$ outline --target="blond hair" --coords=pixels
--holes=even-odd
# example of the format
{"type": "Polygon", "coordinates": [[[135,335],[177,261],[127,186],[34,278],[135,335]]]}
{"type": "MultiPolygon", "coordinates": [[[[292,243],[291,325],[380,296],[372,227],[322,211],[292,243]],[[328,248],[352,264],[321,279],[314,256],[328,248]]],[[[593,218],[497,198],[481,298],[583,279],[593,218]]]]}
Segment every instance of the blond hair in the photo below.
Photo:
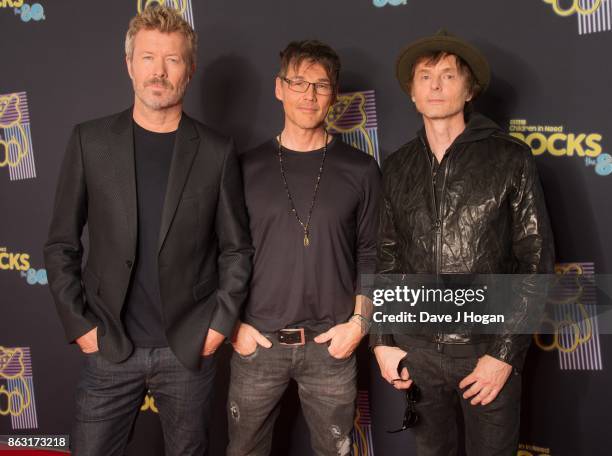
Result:
{"type": "Polygon", "coordinates": [[[168,33],[179,32],[186,38],[188,45],[187,59],[189,67],[196,64],[197,50],[197,35],[191,26],[180,14],[176,9],[167,7],[160,4],[153,4],[148,6],[141,12],[132,18],[129,24],[125,42],[125,49],[126,55],[130,60],[133,56],[134,44],[134,39],[137,33],[142,30],[156,30],[163,33],[168,33]]]}

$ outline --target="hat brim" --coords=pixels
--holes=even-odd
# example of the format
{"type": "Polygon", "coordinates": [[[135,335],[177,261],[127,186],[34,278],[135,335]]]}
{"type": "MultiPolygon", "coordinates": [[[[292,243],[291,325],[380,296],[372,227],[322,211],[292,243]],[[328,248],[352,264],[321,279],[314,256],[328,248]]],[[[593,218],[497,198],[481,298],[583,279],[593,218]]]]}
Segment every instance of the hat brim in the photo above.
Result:
{"type": "Polygon", "coordinates": [[[456,37],[447,35],[443,36],[436,35],[418,40],[407,46],[400,54],[396,62],[396,76],[401,87],[409,95],[411,95],[408,90],[408,84],[412,75],[412,69],[417,60],[425,54],[442,51],[454,54],[460,57],[468,64],[483,92],[489,86],[491,75],[489,64],[483,54],[473,46],[466,42],[456,37]]]}

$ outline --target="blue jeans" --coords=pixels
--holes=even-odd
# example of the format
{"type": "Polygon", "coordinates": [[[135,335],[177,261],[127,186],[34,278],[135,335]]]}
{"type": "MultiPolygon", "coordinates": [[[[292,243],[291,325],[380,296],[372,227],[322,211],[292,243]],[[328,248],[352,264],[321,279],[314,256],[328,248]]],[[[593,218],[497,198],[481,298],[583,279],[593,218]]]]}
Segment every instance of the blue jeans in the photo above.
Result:
{"type": "Polygon", "coordinates": [[[310,432],[312,448],[317,456],[346,456],[350,454],[351,444],[350,434],[353,427],[357,389],[356,382],[356,362],[355,355],[343,360],[336,359],[329,354],[327,345],[309,342],[301,346],[285,346],[270,338],[274,345],[268,349],[258,346],[255,352],[248,356],[242,356],[234,352],[231,361],[231,379],[228,401],[229,446],[226,456],[264,456],[270,454],[274,424],[279,412],[279,402],[291,379],[296,380],[303,413],[310,432]]]}
{"type": "Polygon", "coordinates": [[[151,391],[158,409],[165,441],[165,455],[205,455],[208,444],[207,432],[210,419],[211,396],[214,380],[216,364],[214,357],[204,357],[198,372],[190,371],[181,364],[169,348],[160,348],[136,348],[131,356],[122,363],[111,363],[97,353],[86,355],[86,361],[76,393],[76,416],[71,438],[72,455],[77,456],[104,456],[123,455],[135,420],[147,390],[151,391]]]}

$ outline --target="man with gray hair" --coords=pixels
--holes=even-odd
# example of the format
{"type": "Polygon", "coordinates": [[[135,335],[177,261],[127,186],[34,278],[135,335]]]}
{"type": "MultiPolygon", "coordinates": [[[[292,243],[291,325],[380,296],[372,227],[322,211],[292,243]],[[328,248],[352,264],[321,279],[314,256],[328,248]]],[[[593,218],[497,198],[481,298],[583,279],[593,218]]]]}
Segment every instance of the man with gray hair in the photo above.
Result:
{"type": "Polygon", "coordinates": [[[137,413],[148,389],[156,402],[164,434],[166,455],[205,455],[217,347],[231,334],[247,292],[252,253],[239,164],[232,142],[181,112],[185,89],[195,70],[197,36],[188,23],[173,9],[154,5],[132,19],[126,38],[126,65],[135,90],[134,106],[120,113],[75,126],[61,169],[49,235],[44,251],[51,289],[68,341],[76,343],[85,356],[85,365],[76,393],[76,415],[72,438],[72,455],[123,455],[137,413]],[[88,224],[89,250],[84,268],[81,237],[84,225],[88,224]]]}

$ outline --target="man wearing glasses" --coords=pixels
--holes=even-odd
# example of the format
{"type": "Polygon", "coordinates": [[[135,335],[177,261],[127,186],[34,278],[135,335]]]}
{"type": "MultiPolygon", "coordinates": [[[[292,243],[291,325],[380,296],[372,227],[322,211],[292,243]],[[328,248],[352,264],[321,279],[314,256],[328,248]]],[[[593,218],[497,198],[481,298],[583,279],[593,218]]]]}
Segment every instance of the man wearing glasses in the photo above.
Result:
{"type": "Polygon", "coordinates": [[[350,432],[353,426],[356,394],[356,363],[354,351],[368,329],[371,309],[360,294],[359,274],[374,272],[376,259],[377,207],[380,183],[379,167],[373,158],[329,135],[325,129],[325,118],[336,97],[340,64],[337,54],[328,46],[317,41],[291,42],[281,54],[280,70],[275,83],[275,93],[284,110],[284,128],[277,136],[241,157],[247,206],[255,254],[254,272],[247,304],[233,340],[234,352],[231,362],[231,380],[228,403],[230,443],[227,454],[231,456],[266,455],[270,452],[274,423],[279,411],[279,402],[291,379],[297,381],[303,413],[310,431],[313,450],[318,455],[348,455],[351,448],[350,432]]]}
{"type": "MultiPolygon", "coordinates": [[[[416,138],[405,145],[385,161],[383,168],[383,193],[384,199],[379,232],[378,271],[384,274],[518,274],[552,273],[554,260],[552,236],[544,199],[535,164],[528,146],[508,135],[489,119],[472,111],[469,102],[486,88],[490,80],[489,66],[484,56],[467,42],[442,31],[436,35],[413,42],[401,54],[396,64],[397,76],[402,88],[411,98],[424,123],[416,138]]],[[[413,380],[421,390],[410,393],[403,428],[414,426],[418,456],[437,456],[455,454],[458,446],[456,409],[460,404],[466,431],[466,450],[469,455],[517,455],[521,382],[520,371],[531,337],[501,332],[494,335],[459,334],[403,335],[373,335],[374,351],[383,377],[398,389],[411,388],[413,380]]],[[[526,304],[515,319],[526,315],[530,309],[526,304]]]]}

